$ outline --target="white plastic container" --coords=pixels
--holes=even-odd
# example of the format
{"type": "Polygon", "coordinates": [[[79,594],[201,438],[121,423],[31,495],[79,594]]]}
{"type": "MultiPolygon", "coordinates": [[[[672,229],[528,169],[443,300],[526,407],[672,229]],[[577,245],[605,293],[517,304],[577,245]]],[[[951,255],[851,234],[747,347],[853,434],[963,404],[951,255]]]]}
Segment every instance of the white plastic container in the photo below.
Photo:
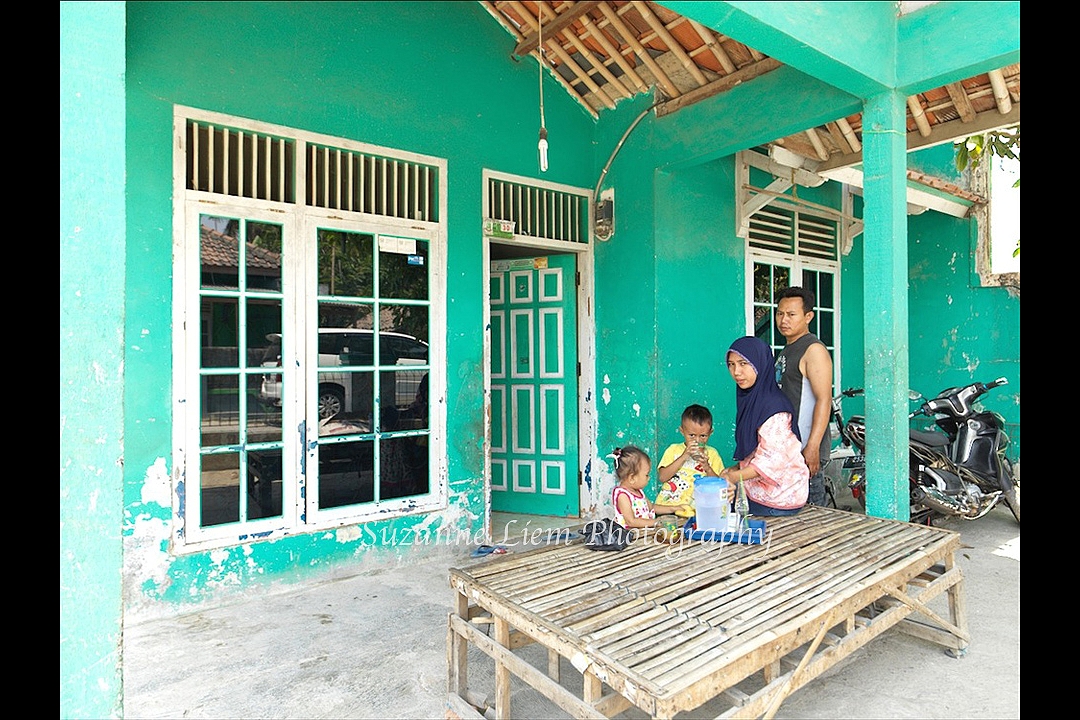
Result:
{"type": "Polygon", "coordinates": [[[725,479],[718,477],[706,477],[702,476],[695,479],[693,492],[696,516],[696,526],[698,530],[711,530],[721,532],[727,531],[729,527],[730,505],[728,501],[728,484],[725,479]]]}

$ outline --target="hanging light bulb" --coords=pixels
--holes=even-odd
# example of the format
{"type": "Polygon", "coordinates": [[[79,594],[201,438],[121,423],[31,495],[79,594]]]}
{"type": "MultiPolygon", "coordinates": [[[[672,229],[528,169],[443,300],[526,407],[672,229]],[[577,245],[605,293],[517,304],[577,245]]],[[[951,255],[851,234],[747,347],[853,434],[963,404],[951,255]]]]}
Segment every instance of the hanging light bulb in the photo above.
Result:
{"type": "Polygon", "coordinates": [[[539,133],[539,140],[538,145],[540,169],[541,172],[546,172],[548,168],[548,147],[547,132],[546,128],[541,127],[539,133]]]}
{"type": "Polygon", "coordinates": [[[544,53],[543,44],[543,30],[542,26],[543,16],[543,7],[541,3],[538,7],[538,29],[539,37],[537,51],[539,73],[538,74],[539,96],[540,125],[538,147],[540,172],[546,172],[548,168],[548,145],[544,111],[543,76],[544,53]]]}

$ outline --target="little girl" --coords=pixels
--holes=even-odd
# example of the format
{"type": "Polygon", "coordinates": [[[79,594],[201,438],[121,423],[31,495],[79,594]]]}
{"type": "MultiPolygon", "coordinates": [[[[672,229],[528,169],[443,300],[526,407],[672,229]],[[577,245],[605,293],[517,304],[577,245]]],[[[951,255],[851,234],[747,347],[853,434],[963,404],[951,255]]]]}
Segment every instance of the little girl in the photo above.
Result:
{"type": "Polygon", "coordinates": [[[651,470],[651,461],[649,455],[636,446],[627,446],[615,450],[612,455],[619,484],[614,488],[612,498],[616,513],[616,523],[625,528],[651,528],[658,527],[657,513],[664,514],[673,514],[677,512],[692,512],[687,505],[672,506],[656,504],[649,500],[642,490],[648,481],[651,470]]]}

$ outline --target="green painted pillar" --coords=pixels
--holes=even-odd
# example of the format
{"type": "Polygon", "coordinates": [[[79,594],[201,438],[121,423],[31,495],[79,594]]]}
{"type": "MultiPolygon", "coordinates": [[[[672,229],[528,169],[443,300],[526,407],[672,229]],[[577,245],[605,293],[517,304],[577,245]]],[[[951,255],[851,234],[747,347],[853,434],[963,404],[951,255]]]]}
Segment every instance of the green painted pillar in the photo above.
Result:
{"type": "Polygon", "coordinates": [[[865,389],[867,436],[867,515],[907,521],[910,515],[908,496],[908,437],[907,398],[909,377],[908,312],[908,256],[906,202],[906,99],[901,92],[889,91],[870,98],[865,103],[863,122],[864,205],[865,239],[864,277],[865,389]]]}
{"type": "Polygon", "coordinates": [[[121,648],[122,644],[123,410],[123,352],[125,249],[125,2],[60,2],[60,640],[60,718],[106,718],[122,716],[121,648]]]}

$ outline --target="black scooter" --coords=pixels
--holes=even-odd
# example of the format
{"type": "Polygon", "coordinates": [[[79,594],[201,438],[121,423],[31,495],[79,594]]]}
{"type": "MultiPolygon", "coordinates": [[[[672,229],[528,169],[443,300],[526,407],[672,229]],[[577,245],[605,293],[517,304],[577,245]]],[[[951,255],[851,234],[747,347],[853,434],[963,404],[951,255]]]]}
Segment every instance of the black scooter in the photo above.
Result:
{"type": "MultiPolygon", "coordinates": [[[[977,382],[961,387],[947,388],[909,414],[909,420],[919,416],[934,417],[934,430],[909,430],[909,474],[912,506],[911,519],[917,522],[931,522],[934,516],[948,516],[971,520],[983,517],[1001,501],[1007,505],[1019,524],[1020,520],[1019,480],[1014,477],[1012,465],[1005,452],[1009,443],[1002,415],[975,407],[976,400],[992,389],[1007,384],[1005,377],[987,383],[977,382]]],[[[865,419],[855,416],[842,425],[845,442],[857,451],[855,456],[862,465],[852,470],[849,486],[853,494],[865,508],[865,464],[862,456],[865,452],[865,419]]],[[[862,390],[850,390],[837,397],[860,395],[862,390]]]]}

